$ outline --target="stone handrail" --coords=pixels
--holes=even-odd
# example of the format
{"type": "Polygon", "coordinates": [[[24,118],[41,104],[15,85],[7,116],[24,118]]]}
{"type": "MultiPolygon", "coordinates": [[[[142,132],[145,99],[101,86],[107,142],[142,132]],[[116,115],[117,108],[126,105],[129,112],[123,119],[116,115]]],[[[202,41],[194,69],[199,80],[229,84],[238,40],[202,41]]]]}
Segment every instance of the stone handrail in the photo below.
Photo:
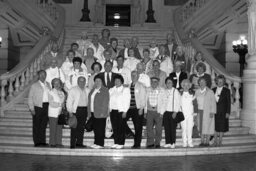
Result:
{"type": "Polygon", "coordinates": [[[210,64],[212,70],[212,74],[211,74],[213,86],[216,86],[215,81],[215,77],[220,74],[224,75],[226,77],[226,81],[231,91],[232,97],[232,115],[236,118],[240,118],[241,105],[240,104],[240,97],[239,90],[242,82],[241,78],[230,73],[226,71],[226,70],[215,58],[201,43],[198,39],[193,31],[189,33],[185,33],[184,28],[183,30],[181,19],[183,16],[182,10],[180,10],[184,8],[179,8],[175,10],[174,15],[174,24],[177,34],[181,41],[183,46],[184,46],[186,56],[190,61],[194,61],[194,56],[197,51],[200,51],[203,55],[207,63],[210,64]]]}
{"type": "Polygon", "coordinates": [[[39,71],[42,58],[50,49],[52,41],[57,41],[60,49],[63,48],[64,40],[64,34],[65,16],[65,12],[63,8],[57,5],[56,6],[56,13],[58,13],[58,17],[57,19],[55,28],[53,32],[49,32],[47,29],[43,34],[43,35],[39,41],[27,55],[22,61],[10,71],[0,76],[1,88],[1,95],[0,93],[1,101],[1,115],[3,115],[3,110],[9,107],[12,101],[22,93],[30,84],[37,76],[37,71],[39,71]]]}
{"type": "Polygon", "coordinates": [[[182,18],[183,22],[184,22],[192,16],[192,15],[206,4],[208,0],[190,0],[184,5],[183,6],[181,10],[182,10],[182,18]]]}

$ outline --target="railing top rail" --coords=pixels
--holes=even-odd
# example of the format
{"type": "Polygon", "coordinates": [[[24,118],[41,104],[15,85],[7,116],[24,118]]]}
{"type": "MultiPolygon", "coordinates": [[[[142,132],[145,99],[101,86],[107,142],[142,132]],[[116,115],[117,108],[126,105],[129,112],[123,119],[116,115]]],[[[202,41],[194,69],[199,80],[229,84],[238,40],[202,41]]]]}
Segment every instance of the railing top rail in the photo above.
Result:
{"type": "Polygon", "coordinates": [[[52,38],[53,40],[58,38],[62,32],[64,28],[65,22],[65,12],[63,8],[56,4],[57,10],[59,14],[59,16],[58,20],[56,24],[56,28],[53,33],[50,34],[45,36],[42,36],[38,43],[33,48],[21,62],[17,65],[10,71],[1,75],[0,78],[0,80],[6,80],[18,75],[30,65],[35,59],[36,56],[37,58],[40,54],[49,43],[49,42],[52,38]]]}

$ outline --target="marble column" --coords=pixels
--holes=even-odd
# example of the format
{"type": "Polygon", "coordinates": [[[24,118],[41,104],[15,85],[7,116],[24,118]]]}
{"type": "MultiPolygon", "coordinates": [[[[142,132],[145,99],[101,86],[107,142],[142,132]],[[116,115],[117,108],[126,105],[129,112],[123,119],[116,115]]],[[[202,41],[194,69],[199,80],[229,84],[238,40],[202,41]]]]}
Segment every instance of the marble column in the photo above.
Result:
{"type": "Polygon", "coordinates": [[[154,17],[154,12],[153,7],[152,0],[148,0],[148,9],[146,13],[147,13],[147,18],[145,22],[148,23],[156,23],[156,21],[154,17]]]}
{"type": "Polygon", "coordinates": [[[246,62],[248,64],[244,71],[242,80],[243,82],[243,108],[241,113],[242,125],[250,127],[250,133],[256,134],[256,0],[248,0],[248,43],[249,57],[246,62]]]}
{"type": "Polygon", "coordinates": [[[88,8],[88,0],[84,0],[84,6],[82,10],[82,14],[83,13],[81,20],[80,18],[80,21],[85,22],[90,22],[91,21],[89,16],[90,10],[88,8]]]}

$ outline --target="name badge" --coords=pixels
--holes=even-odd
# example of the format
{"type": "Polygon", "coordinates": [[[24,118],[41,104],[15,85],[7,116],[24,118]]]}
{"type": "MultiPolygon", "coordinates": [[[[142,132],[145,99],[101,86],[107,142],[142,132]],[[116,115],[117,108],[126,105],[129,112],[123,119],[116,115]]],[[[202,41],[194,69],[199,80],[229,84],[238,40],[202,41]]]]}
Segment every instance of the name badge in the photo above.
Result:
{"type": "Polygon", "coordinates": [[[177,77],[173,77],[174,80],[177,80],[177,77]]]}

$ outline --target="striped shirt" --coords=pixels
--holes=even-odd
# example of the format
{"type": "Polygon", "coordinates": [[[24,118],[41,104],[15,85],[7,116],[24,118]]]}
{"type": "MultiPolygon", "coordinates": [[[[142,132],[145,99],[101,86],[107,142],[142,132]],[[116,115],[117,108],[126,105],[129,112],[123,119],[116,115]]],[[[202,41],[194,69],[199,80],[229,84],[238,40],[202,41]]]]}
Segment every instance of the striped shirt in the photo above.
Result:
{"type": "Polygon", "coordinates": [[[130,88],[131,98],[130,104],[130,108],[136,108],[135,94],[135,84],[132,83],[130,88]]]}

